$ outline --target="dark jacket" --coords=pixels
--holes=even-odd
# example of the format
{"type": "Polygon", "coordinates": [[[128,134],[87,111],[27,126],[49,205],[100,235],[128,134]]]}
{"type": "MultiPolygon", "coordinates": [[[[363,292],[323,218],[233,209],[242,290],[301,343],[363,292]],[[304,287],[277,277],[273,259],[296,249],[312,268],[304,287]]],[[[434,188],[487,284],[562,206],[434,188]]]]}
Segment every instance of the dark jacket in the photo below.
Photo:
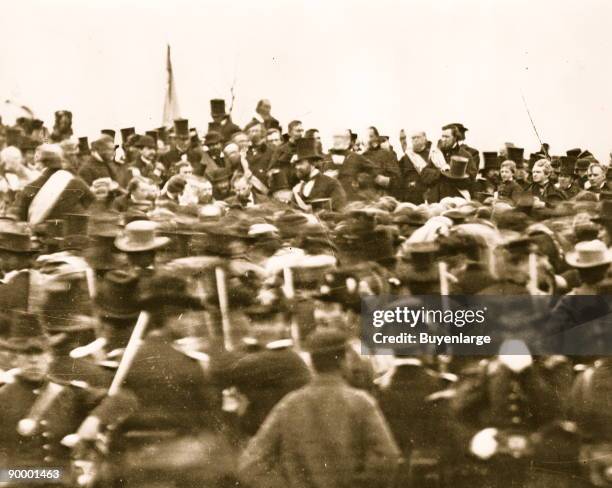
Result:
{"type": "Polygon", "coordinates": [[[431,144],[429,141],[427,146],[423,151],[416,153],[420,156],[427,162],[427,166],[419,173],[408,155],[404,155],[399,162],[401,177],[396,190],[396,196],[399,200],[419,204],[424,203],[424,195],[428,188],[434,184],[439,178],[440,172],[429,160],[429,153],[431,144]]]}
{"type": "Polygon", "coordinates": [[[127,166],[120,165],[115,162],[105,162],[97,160],[93,155],[89,155],[81,166],[77,175],[90,186],[96,179],[103,178],[110,178],[119,184],[120,186],[125,187],[131,178],[131,174],[127,171],[127,166]]]}
{"type": "Polygon", "coordinates": [[[538,197],[539,199],[547,204],[567,199],[563,191],[556,189],[554,185],[550,180],[544,185],[543,186],[538,183],[533,183],[528,187],[527,191],[535,197],[538,197]]]}
{"type": "Polygon", "coordinates": [[[516,181],[512,180],[513,181],[501,182],[499,185],[497,190],[498,192],[498,197],[507,199],[515,203],[518,201],[518,197],[525,191],[523,189],[516,181]]]}
{"type": "Polygon", "coordinates": [[[475,179],[479,169],[479,158],[475,159],[469,151],[463,146],[455,144],[450,150],[442,151],[446,161],[450,165],[452,156],[458,156],[466,158],[469,160],[467,168],[467,173],[470,175],[471,179],[475,179]]]}
{"type": "Polygon", "coordinates": [[[459,190],[467,190],[473,198],[473,184],[472,180],[468,178],[460,180],[450,178],[441,173],[438,182],[427,191],[426,198],[429,203],[434,203],[439,201],[446,197],[463,197],[459,190]]]}
{"type": "Polygon", "coordinates": [[[321,168],[322,172],[334,177],[340,182],[346,194],[348,201],[360,199],[359,190],[359,182],[358,178],[360,174],[366,174],[372,176],[375,174],[375,168],[373,164],[363,156],[352,151],[332,151],[329,159],[324,162],[321,168]],[[344,158],[340,164],[336,164],[333,160],[335,156],[337,160],[344,158]]]}
{"type": "Polygon", "coordinates": [[[233,122],[229,114],[223,121],[219,123],[215,122],[209,122],[208,127],[208,131],[214,131],[220,133],[225,142],[229,141],[234,133],[241,132],[241,128],[235,124],[233,122]]]}
{"type": "Polygon", "coordinates": [[[340,211],[346,204],[346,195],[340,183],[335,179],[319,173],[314,177],[315,183],[308,197],[304,196],[298,185],[293,191],[298,191],[303,201],[308,204],[314,200],[327,198],[331,198],[332,211],[340,211]]]}
{"type": "MultiPolygon", "coordinates": [[[[88,186],[80,177],[74,177],[68,184],[48,215],[46,220],[57,219],[63,219],[65,214],[83,212],[94,202],[95,198],[88,186]]],[[[40,189],[53,174],[61,168],[48,168],[38,179],[27,185],[17,197],[16,204],[16,213],[18,218],[23,221],[27,220],[29,207],[32,201],[40,189]]]]}
{"type": "Polygon", "coordinates": [[[174,144],[169,150],[159,158],[161,163],[164,165],[168,173],[172,173],[174,164],[180,161],[185,157],[192,166],[195,174],[200,174],[204,172],[200,170],[203,155],[203,151],[198,147],[190,147],[185,151],[180,151],[174,144]]]}
{"type": "Polygon", "coordinates": [[[272,163],[273,151],[271,147],[270,147],[264,142],[263,144],[249,148],[247,155],[247,160],[249,164],[249,167],[252,172],[264,185],[268,186],[268,172],[272,163]]]}

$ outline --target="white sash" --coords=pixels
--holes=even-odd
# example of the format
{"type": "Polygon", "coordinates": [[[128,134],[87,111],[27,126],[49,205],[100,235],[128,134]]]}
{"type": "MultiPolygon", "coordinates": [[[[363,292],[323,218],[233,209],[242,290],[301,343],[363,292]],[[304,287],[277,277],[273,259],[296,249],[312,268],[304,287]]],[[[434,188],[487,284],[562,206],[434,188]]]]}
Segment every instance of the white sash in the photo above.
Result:
{"type": "Polygon", "coordinates": [[[301,182],[294,186],[292,190],[295,200],[297,204],[301,209],[306,211],[310,211],[310,207],[302,198],[300,194],[301,191],[304,184],[304,182],[301,182]]]}
{"type": "Polygon", "coordinates": [[[409,148],[405,153],[414,166],[418,174],[421,174],[422,170],[427,166],[427,162],[418,154],[409,148]]]}
{"type": "Polygon", "coordinates": [[[443,153],[436,147],[432,147],[430,151],[429,157],[432,162],[440,171],[449,169],[449,166],[444,157],[443,153]]]}
{"type": "Polygon", "coordinates": [[[63,170],[58,170],[48,179],[35,196],[30,204],[28,211],[28,221],[30,225],[35,225],[44,221],[53,209],[67,186],[74,177],[70,172],[63,170]]]}

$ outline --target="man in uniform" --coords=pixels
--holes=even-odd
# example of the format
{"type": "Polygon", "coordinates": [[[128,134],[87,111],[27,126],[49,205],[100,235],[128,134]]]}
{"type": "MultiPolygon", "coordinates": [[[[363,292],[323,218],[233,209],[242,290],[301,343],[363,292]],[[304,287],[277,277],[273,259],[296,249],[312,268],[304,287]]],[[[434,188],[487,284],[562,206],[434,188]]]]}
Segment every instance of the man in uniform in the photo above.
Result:
{"type": "Polygon", "coordinates": [[[382,414],[373,398],[365,392],[348,386],[342,378],[342,366],[346,356],[347,341],[343,333],[333,329],[325,329],[313,332],[309,342],[312,364],[317,376],[309,385],[286,396],[275,407],[241,456],[240,464],[241,478],[253,487],[343,487],[358,486],[387,487],[393,479],[399,458],[399,452],[382,414]]]}

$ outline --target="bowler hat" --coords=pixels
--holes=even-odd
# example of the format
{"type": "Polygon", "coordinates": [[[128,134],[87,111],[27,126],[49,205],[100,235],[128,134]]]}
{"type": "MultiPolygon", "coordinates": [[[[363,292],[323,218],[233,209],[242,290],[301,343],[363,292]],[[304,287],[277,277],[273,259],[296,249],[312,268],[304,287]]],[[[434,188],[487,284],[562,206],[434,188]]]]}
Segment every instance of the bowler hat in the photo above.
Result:
{"type": "Polygon", "coordinates": [[[135,147],[140,149],[145,148],[157,149],[155,139],[147,135],[143,136],[138,136],[136,140],[133,145],[135,147]]]}
{"type": "Polygon", "coordinates": [[[309,160],[315,159],[316,160],[321,160],[323,156],[319,153],[317,141],[313,138],[302,138],[297,140],[296,147],[296,153],[297,157],[295,161],[297,162],[308,159],[309,160]]]}
{"type": "Polygon", "coordinates": [[[210,102],[211,115],[215,116],[220,115],[225,115],[226,113],[225,104],[225,100],[221,99],[211,99],[210,102]]]}
{"type": "Polygon", "coordinates": [[[205,135],[204,140],[204,144],[208,146],[224,142],[220,133],[216,131],[210,131],[205,135]]]}
{"type": "Polygon", "coordinates": [[[33,246],[31,237],[32,237],[30,233],[16,229],[11,230],[5,229],[0,232],[0,250],[7,251],[14,253],[25,254],[29,254],[36,253],[38,250],[33,246]]]}
{"type": "Polygon", "coordinates": [[[307,341],[307,350],[313,355],[338,353],[339,354],[343,353],[346,349],[347,345],[347,336],[340,330],[329,328],[319,328],[312,332],[307,341]]]}
{"type": "Polygon", "coordinates": [[[137,220],[127,224],[122,234],[115,239],[115,245],[120,251],[127,252],[138,252],[155,250],[168,244],[170,240],[166,237],[158,237],[155,233],[157,226],[154,222],[143,220],[137,220]]]}
{"type": "Polygon", "coordinates": [[[125,318],[136,317],[140,311],[140,307],[137,298],[137,289],[139,281],[137,275],[120,270],[108,271],[100,284],[94,301],[99,310],[100,314],[105,317],[116,318],[125,318]]]}
{"type": "Polygon", "coordinates": [[[466,171],[470,159],[464,157],[458,156],[452,156],[450,163],[450,168],[442,171],[445,176],[451,179],[459,179],[461,180],[469,178],[469,176],[466,171]]]}
{"type": "Polygon", "coordinates": [[[597,240],[590,241],[577,243],[573,251],[568,253],[566,256],[566,262],[571,266],[577,268],[588,268],[600,266],[608,264],[612,262],[612,253],[603,241],[597,240]]]}

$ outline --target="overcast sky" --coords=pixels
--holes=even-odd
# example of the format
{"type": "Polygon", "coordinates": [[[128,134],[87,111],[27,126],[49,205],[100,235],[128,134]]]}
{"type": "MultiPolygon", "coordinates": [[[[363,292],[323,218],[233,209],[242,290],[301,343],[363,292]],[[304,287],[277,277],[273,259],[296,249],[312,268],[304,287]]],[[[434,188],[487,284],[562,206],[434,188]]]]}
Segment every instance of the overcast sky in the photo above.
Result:
{"type": "Polygon", "coordinates": [[[612,148],[611,28],[612,4],[609,0],[435,0],[262,0],[171,0],[22,0],[5,5],[0,21],[0,96],[29,106],[51,126],[55,109],[68,109],[74,112],[75,135],[96,135],[100,129],[135,125],[139,132],[161,125],[165,80],[165,45],[170,42],[181,111],[201,131],[207,126],[210,97],[229,98],[232,81],[236,78],[234,120],[242,126],[250,119],[258,98],[270,98],[275,116],[284,124],[295,117],[328,135],[338,126],[361,131],[372,124],[396,140],[399,130],[423,129],[436,141],[442,124],[458,121],[469,127],[468,142],[481,150],[495,150],[505,141],[512,141],[532,152],[539,147],[521,99],[523,92],[542,138],[551,144],[554,154],[576,146],[590,149],[603,160],[612,148]]]}

